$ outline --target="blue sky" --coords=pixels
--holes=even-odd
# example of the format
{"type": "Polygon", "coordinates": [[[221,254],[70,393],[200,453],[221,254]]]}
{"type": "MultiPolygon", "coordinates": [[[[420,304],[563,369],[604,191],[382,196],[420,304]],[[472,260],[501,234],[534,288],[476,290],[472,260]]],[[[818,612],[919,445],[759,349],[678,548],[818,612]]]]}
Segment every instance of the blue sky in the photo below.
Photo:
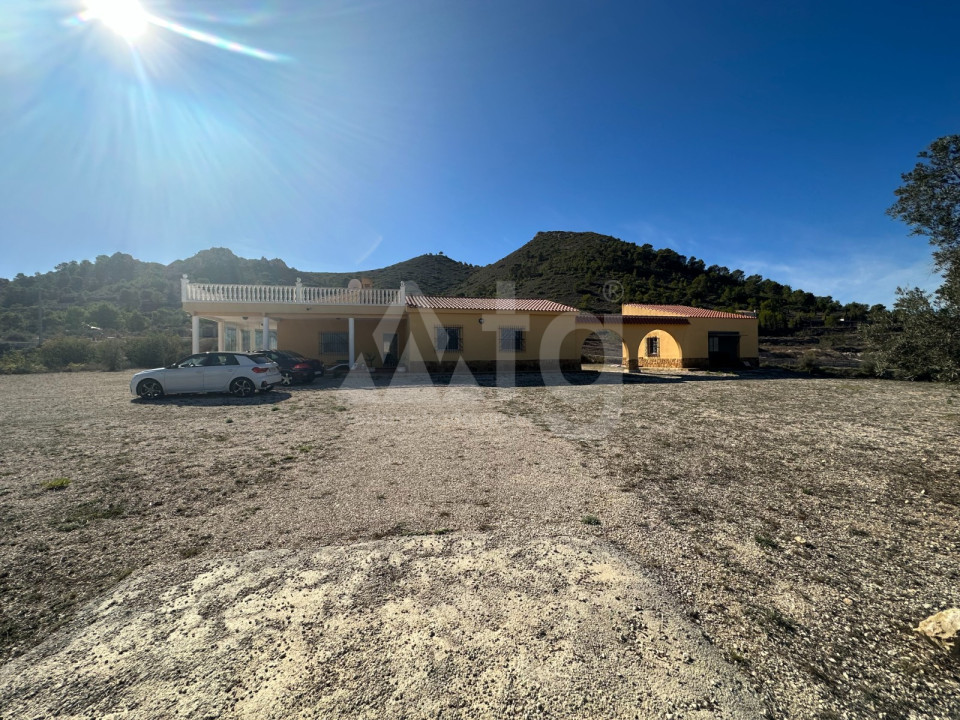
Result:
{"type": "Polygon", "coordinates": [[[163,264],[218,245],[248,257],[279,257],[299,269],[345,271],[380,267],[429,251],[480,265],[497,260],[543,230],[589,230],[677,251],[847,301],[891,303],[897,285],[937,286],[928,243],[884,215],[901,178],[932,139],[960,131],[960,46],[955,41],[960,5],[953,2],[861,2],[514,0],[295,1],[141,0],[148,14],[264,51],[262,58],[192,39],[155,24],[134,41],[125,40],[96,19],[78,20],[87,3],[64,0],[3,0],[0,14],[0,278],[51,270],[57,263],[120,251],[163,264]]]}

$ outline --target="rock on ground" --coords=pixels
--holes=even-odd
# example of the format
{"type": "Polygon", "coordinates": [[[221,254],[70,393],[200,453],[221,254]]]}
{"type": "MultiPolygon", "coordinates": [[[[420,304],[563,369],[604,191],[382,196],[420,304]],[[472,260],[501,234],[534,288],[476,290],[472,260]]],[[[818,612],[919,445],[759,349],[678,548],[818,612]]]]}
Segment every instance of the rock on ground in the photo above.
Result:
{"type": "Polygon", "coordinates": [[[936,646],[954,654],[960,657],[960,608],[952,608],[939,612],[923,620],[915,630],[919,635],[936,646]]]}

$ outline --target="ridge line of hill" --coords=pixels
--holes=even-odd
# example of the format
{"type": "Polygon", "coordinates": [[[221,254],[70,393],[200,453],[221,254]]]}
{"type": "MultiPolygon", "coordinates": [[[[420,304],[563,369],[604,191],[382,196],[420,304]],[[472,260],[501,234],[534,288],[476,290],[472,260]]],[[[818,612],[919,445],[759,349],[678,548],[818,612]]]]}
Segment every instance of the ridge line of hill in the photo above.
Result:
{"type": "Polygon", "coordinates": [[[615,312],[625,302],[689,305],[724,310],[756,310],[764,331],[778,331],[832,319],[861,320],[884,307],[852,303],[842,306],[828,296],[819,296],[764,278],[681,255],[671,249],[640,245],[592,232],[549,231],[540,233],[512,253],[483,267],[460,262],[442,254],[424,254],[382,268],[350,273],[316,272],[294,269],[280,259],[246,259],[225,248],[211,248],[166,265],[140,261],[127,254],[99,255],[95,261],[65,262],[46,273],[0,280],[0,340],[36,337],[41,326],[45,335],[79,332],[88,325],[132,332],[184,328],[185,320],[180,308],[179,276],[186,274],[194,281],[249,284],[294,284],[298,277],[307,285],[343,286],[354,277],[367,277],[377,287],[398,287],[401,281],[413,282],[423,294],[446,296],[494,296],[500,283],[512,283],[510,291],[519,297],[544,298],[593,312],[615,312]]]}

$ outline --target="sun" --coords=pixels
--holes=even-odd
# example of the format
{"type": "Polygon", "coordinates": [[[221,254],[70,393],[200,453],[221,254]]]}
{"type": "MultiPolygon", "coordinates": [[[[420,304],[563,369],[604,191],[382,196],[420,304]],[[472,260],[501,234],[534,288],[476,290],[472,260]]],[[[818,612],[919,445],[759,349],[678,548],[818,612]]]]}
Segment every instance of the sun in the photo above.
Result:
{"type": "Polygon", "coordinates": [[[189,27],[147,12],[139,0],[84,0],[85,9],[64,21],[65,25],[84,24],[98,21],[131,44],[138,39],[152,26],[217,48],[271,62],[281,62],[291,60],[288,56],[269,52],[189,27]]]}
{"type": "Polygon", "coordinates": [[[122,37],[132,41],[139,37],[146,31],[149,21],[149,16],[137,0],[88,0],[86,17],[98,20],[122,37]]]}

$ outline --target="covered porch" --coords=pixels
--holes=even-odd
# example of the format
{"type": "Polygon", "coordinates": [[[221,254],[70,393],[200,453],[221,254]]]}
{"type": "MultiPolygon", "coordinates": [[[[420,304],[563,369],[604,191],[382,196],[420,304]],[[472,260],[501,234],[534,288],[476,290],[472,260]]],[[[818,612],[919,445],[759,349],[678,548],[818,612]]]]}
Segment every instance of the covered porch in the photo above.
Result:
{"type": "Polygon", "coordinates": [[[638,372],[642,368],[680,368],[687,367],[681,340],[689,324],[688,318],[667,316],[637,316],[617,314],[602,315],[581,315],[577,317],[577,325],[582,343],[590,333],[606,332],[618,338],[622,346],[622,366],[629,372],[638,372]]]}
{"type": "Polygon", "coordinates": [[[217,327],[217,346],[219,350],[251,351],[261,349],[281,349],[294,350],[306,356],[319,358],[329,365],[343,363],[353,366],[359,362],[382,367],[397,363],[405,348],[406,324],[406,292],[403,282],[398,289],[378,289],[364,286],[354,280],[348,288],[305,287],[299,280],[292,286],[243,285],[211,283],[192,283],[185,274],[181,280],[182,306],[192,317],[192,352],[200,352],[200,319],[215,322],[217,327]]]}

